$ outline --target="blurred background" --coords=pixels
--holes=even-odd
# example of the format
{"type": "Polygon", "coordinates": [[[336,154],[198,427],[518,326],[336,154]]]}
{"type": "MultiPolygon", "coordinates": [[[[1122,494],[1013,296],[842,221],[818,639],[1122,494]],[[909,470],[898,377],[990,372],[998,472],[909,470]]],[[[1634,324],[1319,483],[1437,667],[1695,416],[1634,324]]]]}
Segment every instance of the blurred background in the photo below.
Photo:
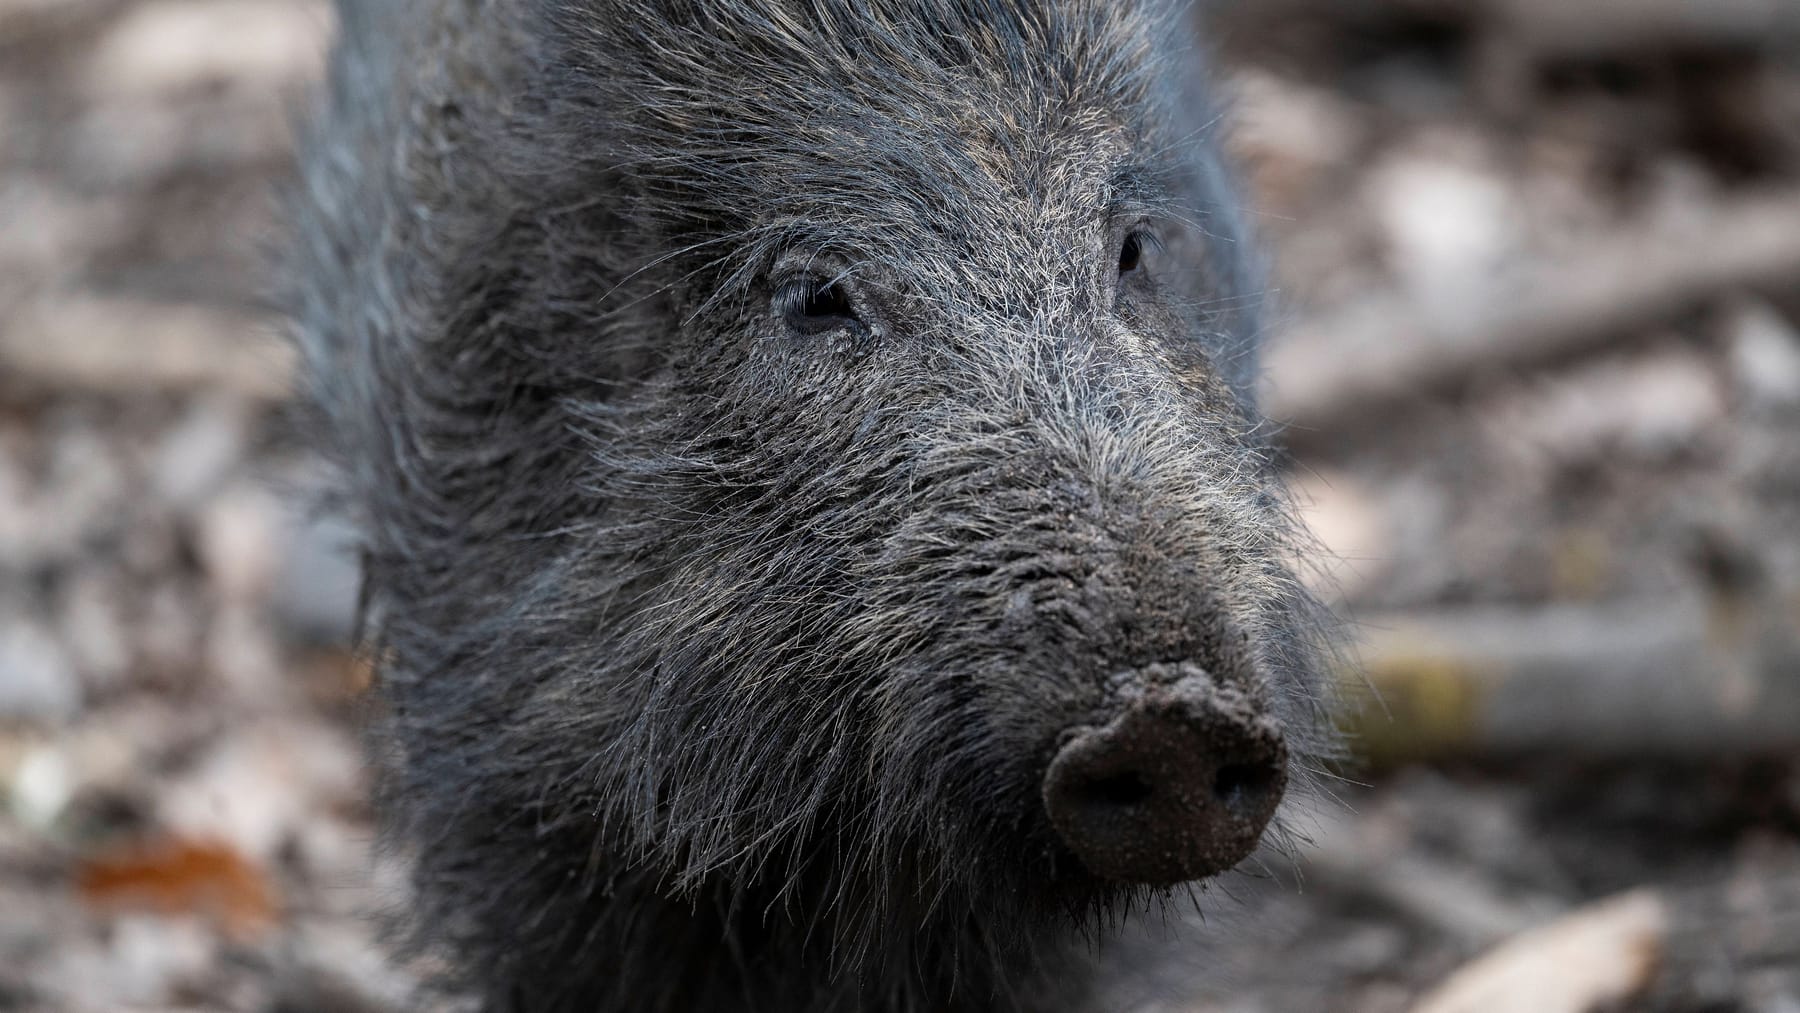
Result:
{"type": "MultiPolygon", "coordinates": [[[[1166,1006],[1191,1011],[1800,1011],[1800,161],[1800,0],[1213,0],[1200,13],[1223,52],[1238,151],[1277,278],[1266,407],[1289,424],[1292,478],[1331,557],[1319,585],[1357,625],[1361,670],[1346,673],[1356,762],[1307,824],[1314,842],[1300,865],[1232,888],[1250,905],[1208,944],[1209,980],[1166,1006]]],[[[340,526],[310,508],[319,471],[283,415],[291,361],[257,295],[294,113],[318,72],[332,23],[322,0],[0,0],[0,1010],[402,1010],[416,970],[382,959],[377,914],[400,899],[397,862],[373,848],[355,722],[368,671],[348,649],[355,579],[340,526]]]]}

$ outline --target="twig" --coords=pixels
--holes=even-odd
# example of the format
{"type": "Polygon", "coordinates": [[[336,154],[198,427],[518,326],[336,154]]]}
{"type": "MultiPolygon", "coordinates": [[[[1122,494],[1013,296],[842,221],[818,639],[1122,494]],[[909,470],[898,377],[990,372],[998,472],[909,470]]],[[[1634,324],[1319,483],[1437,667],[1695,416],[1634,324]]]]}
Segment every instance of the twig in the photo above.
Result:
{"type": "Polygon", "coordinates": [[[1483,609],[1371,619],[1363,626],[1367,679],[1381,701],[1364,708],[1353,729],[1358,747],[1375,762],[1448,755],[1743,756],[1800,750],[1800,643],[1794,634],[1796,605],[1774,594],[1768,601],[1666,599],[1615,604],[1483,609]]]}
{"type": "Polygon", "coordinates": [[[1272,345],[1269,358],[1271,416],[1289,420],[1294,443],[1324,442],[1390,417],[1394,409],[1475,377],[1586,354],[1718,296],[1742,290],[1800,282],[1800,193],[1784,193],[1738,202],[1688,216],[1679,224],[1626,229],[1577,253],[1494,282],[1450,316],[1396,297],[1378,298],[1349,309],[1318,311],[1272,345]]]}

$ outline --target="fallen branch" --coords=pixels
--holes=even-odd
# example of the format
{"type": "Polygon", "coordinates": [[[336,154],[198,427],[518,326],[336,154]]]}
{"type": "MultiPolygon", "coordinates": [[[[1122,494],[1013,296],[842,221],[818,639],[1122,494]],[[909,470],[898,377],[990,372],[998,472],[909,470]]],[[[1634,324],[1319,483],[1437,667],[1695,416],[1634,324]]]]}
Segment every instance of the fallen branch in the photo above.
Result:
{"type": "Polygon", "coordinates": [[[1252,46],[1291,41],[1298,25],[1316,31],[1317,25],[1357,29],[1364,35],[1381,29],[1425,23],[1459,25],[1474,33],[1495,32],[1506,45],[1522,48],[1528,56],[1610,54],[1673,48],[1766,50],[1800,38],[1800,8],[1774,0],[1544,0],[1365,0],[1351,5],[1340,0],[1208,0],[1202,18],[1234,44],[1252,46]]]}
{"type": "Polygon", "coordinates": [[[1320,310],[1271,345],[1269,413],[1290,423],[1290,439],[1297,444],[1325,441],[1391,417],[1394,409],[1495,371],[1513,370],[1587,354],[1727,293],[1800,283],[1800,192],[1741,201],[1683,218],[1681,223],[1625,230],[1578,253],[1493,283],[1486,292],[1449,311],[1437,312],[1397,297],[1376,298],[1346,310],[1320,310]]]}
{"type": "Polygon", "coordinates": [[[1579,4],[1560,0],[1486,0],[1493,21],[1507,34],[1509,43],[1517,44],[1537,55],[1578,55],[1678,48],[1737,49],[1760,50],[1800,38],[1800,6],[1766,0],[1583,0],[1579,4]]]}
{"type": "Polygon", "coordinates": [[[1770,602],[1658,600],[1599,606],[1554,606],[1535,609],[1498,608],[1377,618],[1363,622],[1363,670],[1378,701],[1370,701],[1352,725],[1354,746],[1377,763],[1457,755],[1520,756],[1543,754],[1594,756],[1749,756],[1800,750],[1800,640],[1794,633],[1800,599],[1784,602],[1776,595],[1770,602]]]}
{"type": "Polygon", "coordinates": [[[278,339],[272,322],[243,312],[212,306],[170,304],[79,296],[57,299],[46,296],[7,315],[0,329],[0,381],[13,388],[87,391],[113,394],[152,390],[220,389],[256,400],[279,400],[287,395],[293,366],[292,351],[278,339]]]}

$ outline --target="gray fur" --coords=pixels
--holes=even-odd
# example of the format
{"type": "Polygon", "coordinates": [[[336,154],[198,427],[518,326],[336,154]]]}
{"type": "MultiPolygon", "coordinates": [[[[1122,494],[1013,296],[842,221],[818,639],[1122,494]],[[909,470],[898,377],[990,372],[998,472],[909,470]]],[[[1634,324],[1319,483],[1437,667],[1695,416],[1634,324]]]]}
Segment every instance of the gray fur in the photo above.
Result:
{"type": "Polygon", "coordinates": [[[391,837],[416,852],[419,938],[452,954],[453,980],[495,1010],[789,1011],[1080,1008],[1093,942],[1164,896],[1088,877],[1046,825],[1037,785],[1060,732],[1111,707],[1118,671],[1191,660],[1252,693],[1286,729],[1299,785],[1329,749],[1317,611],[1290,572],[1302,552],[1251,397],[1262,288],[1217,152],[1215,117],[1177,10],[1126,0],[342,0],[342,36],[291,205],[296,240],[284,272],[314,406],[365,541],[367,621],[381,671],[377,747],[391,837]],[[795,277],[835,284],[862,326],[810,327],[795,277]],[[1120,243],[1141,228],[1166,247],[1121,281],[1120,243]]]}

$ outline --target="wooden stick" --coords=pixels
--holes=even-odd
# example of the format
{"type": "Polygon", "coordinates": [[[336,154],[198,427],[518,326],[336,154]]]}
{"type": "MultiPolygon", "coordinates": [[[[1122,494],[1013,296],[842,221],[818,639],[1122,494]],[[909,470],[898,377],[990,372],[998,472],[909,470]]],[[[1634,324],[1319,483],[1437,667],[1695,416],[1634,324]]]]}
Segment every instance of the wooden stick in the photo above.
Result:
{"type": "Polygon", "coordinates": [[[69,389],[111,394],[147,390],[219,389],[262,402],[286,398],[295,366],[291,349],[278,339],[273,322],[239,310],[203,305],[177,305],[71,294],[66,297],[45,296],[0,316],[0,380],[10,387],[32,389],[69,389]]]}
{"type": "Polygon", "coordinates": [[[1319,310],[1270,344],[1268,412],[1291,423],[1290,438],[1297,444],[1327,442],[1388,417],[1393,409],[1479,376],[1549,362],[1594,351],[1725,293],[1800,283],[1800,192],[1749,198],[1711,210],[1698,210],[1677,224],[1642,226],[1621,231],[1576,254],[1525,270],[1514,278],[1491,282],[1484,291],[1453,311],[1436,312],[1397,297],[1376,297],[1353,307],[1319,310]]]}
{"type": "Polygon", "coordinates": [[[1781,987],[1791,999],[1800,985],[1800,871],[1781,867],[1749,870],[1734,877],[1687,888],[1639,889],[1582,907],[1547,924],[1518,935],[1460,968],[1413,1007],[1413,1013],[1581,1013],[1598,1008],[1667,1009],[1736,1008],[1745,997],[1743,988],[1755,978],[1767,991],[1781,987]]]}
{"type": "Polygon", "coordinates": [[[1571,55],[1679,47],[1764,49],[1800,38],[1800,7],[1777,0],[1583,0],[1575,4],[1564,0],[1486,0],[1493,19],[1513,41],[1538,54],[1571,55]]]}
{"type": "Polygon", "coordinates": [[[1366,26],[1415,22],[1462,23],[1474,31],[1500,35],[1507,43],[1541,55],[1570,55],[1625,52],[1669,47],[1767,49],[1789,43],[1800,35],[1800,9],[1781,0],[1445,0],[1361,0],[1353,5],[1339,0],[1210,0],[1202,5],[1202,18],[1234,43],[1254,45],[1261,40],[1279,41],[1305,23],[1366,26]]]}
{"type": "Polygon", "coordinates": [[[1413,1013],[1585,1013],[1605,1004],[1622,1002],[1642,992],[1649,984],[1671,920],[1664,898],[1652,891],[1642,889],[1576,911],[1548,925],[1517,936],[1465,966],[1413,1007],[1413,1013]]]}
{"type": "Polygon", "coordinates": [[[1352,722],[1353,745],[1374,763],[1449,756],[1747,756],[1800,750],[1800,594],[1766,601],[1667,599],[1525,609],[1504,607],[1372,618],[1362,623],[1364,671],[1375,697],[1352,722]]]}

